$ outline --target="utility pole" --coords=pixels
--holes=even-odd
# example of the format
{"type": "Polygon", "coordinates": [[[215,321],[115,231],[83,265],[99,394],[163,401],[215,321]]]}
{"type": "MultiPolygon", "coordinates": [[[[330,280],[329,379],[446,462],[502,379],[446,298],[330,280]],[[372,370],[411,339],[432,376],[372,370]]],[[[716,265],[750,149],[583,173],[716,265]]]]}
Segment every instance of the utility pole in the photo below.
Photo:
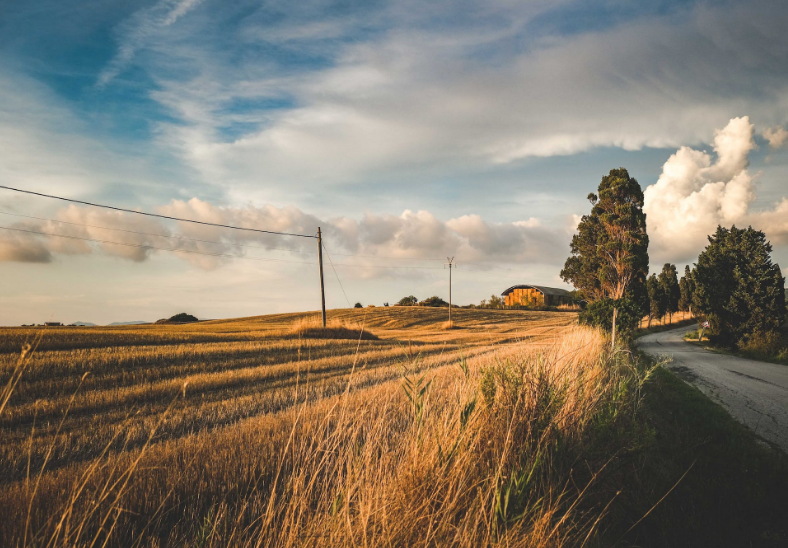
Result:
{"type": "Polygon", "coordinates": [[[317,232],[319,267],[321,297],[322,319],[322,325],[324,329],[326,326],[326,313],[325,298],[324,281],[323,266],[322,243],[322,236],[321,229],[319,226],[317,232]]]}
{"type": "Polygon", "coordinates": [[[451,326],[451,322],[452,294],[452,270],[454,257],[447,257],[447,261],[446,265],[448,266],[449,270],[449,323],[451,326]]]}

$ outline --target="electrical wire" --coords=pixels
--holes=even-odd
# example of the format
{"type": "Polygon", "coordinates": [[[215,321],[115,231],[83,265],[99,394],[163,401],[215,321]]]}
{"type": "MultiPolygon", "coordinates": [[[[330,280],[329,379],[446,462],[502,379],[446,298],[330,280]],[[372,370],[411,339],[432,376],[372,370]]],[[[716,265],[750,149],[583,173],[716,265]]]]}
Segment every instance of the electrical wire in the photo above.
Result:
{"type": "MultiPolygon", "coordinates": [[[[224,257],[265,262],[279,262],[295,264],[316,265],[316,262],[293,261],[284,259],[278,259],[242,256],[223,253],[210,253],[192,250],[159,247],[146,244],[137,244],[82,237],[10,227],[0,226],[0,229],[17,232],[70,239],[112,245],[116,245],[128,247],[202,255],[216,257],[224,257]]],[[[332,266],[359,268],[405,269],[432,270],[443,270],[438,268],[410,266],[369,265],[346,263],[332,263],[332,266]]]]}
{"type": "MultiPolygon", "coordinates": [[[[51,222],[83,227],[100,229],[134,234],[189,241],[219,245],[231,245],[238,247],[269,250],[286,251],[300,254],[315,255],[316,252],[297,250],[290,248],[272,247],[206,240],[181,236],[160,234],[117,228],[61,220],[14,213],[0,210],[0,214],[5,215],[42,221],[51,222]]],[[[371,255],[367,254],[352,254],[334,253],[335,256],[352,257],[360,257],[382,259],[422,261],[441,261],[444,259],[428,258],[402,257],[371,255]]]]}
{"type": "Polygon", "coordinates": [[[293,261],[281,259],[276,259],[240,256],[231,254],[219,253],[211,253],[175,248],[165,248],[153,246],[145,244],[138,244],[119,242],[90,238],[81,237],[52,233],[16,228],[0,226],[0,229],[19,232],[77,240],[113,245],[154,250],[193,254],[217,257],[225,257],[266,262],[283,262],[297,264],[306,264],[313,265],[318,264],[313,262],[293,261]]]}
{"type": "Polygon", "coordinates": [[[344,295],[347,302],[349,308],[353,308],[345,291],[342,283],[339,277],[330,255],[327,250],[324,244],[323,245],[321,241],[321,244],[328,258],[333,271],[340,287],[344,295]]]}
{"type": "Polygon", "coordinates": [[[0,214],[23,218],[31,219],[83,227],[100,229],[112,231],[172,239],[220,245],[231,245],[235,247],[251,248],[269,250],[286,251],[295,253],[315,255],[315,252],[307,252],[288,248],[270,247],[228,242],[223,242],[193,238],[183,236],[159,234],[153,233],[88,224],[60,220],[13,213],[0,210],[0,214]]]}
{"type": "Polygon", "coordinates": [[[317,238],[317,235],[310,235],[272,231],[250,228],[239,227],[235,226],[181,218],[170,216],[139,211],[73,199],[52,195],[0,185],[0,189],[8,190],[21,193],[54,199],[72,203],[141,215],[152,217],[216,227],[260,233],[273,234],[287,236],[310,238],[317,238]]]}

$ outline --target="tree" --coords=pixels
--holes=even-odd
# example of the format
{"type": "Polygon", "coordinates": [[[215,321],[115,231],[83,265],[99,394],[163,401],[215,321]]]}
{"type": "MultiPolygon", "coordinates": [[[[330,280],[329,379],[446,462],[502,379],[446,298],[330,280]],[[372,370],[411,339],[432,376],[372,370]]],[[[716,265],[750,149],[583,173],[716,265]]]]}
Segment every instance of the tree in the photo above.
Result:
{"type": "Polygon", "coordinates": [[[746,337],[755,333],[764,334],[775,331],[785,322],[785,282],[779,266],[771,261],[772,247],[763,232],[752,229],[725,228],[718,226],[717,231],[709,237],[709,244],[698,258],[694,274],[695,288],[693,299],[694,309],[709,321],[714,338],[720,343],[734,348],[746,337]]]}
{"type": "MultiPolygon", "coordinates": [[[[570,245],[571,253],[561,273],[562,279],[574,285],[590,303],[605,299],[619,300],[627,298],[644,313],[647,306],[646,278],[648,273],[648,238],[646,230],[646,216],[643,210],[643,193],[637,180],[630,177],[625,168],[612,169],[608,175],[603,177],[598,189],[598,195],[589,194],[588,198],[592,206],[591,214],[583,216],[570,245]]],[[[612,311],[615,306],[599,309],[612,311]]]]}
{"type": "Polygon", "coordinates": [[[363,308],[362,304],[360,302],[356,302],[354,306],[354,308],[363,308]]]}
{"type": "Polygon", "coordinates": [[[653,319],[661,319],[664,315],[665,311],[664,301],[665,301],[659,281],[656,275],[652,274],[647,281],[647,290],[649,302],[648,321],[648,326],[649,328],[653,319]]]}
{"type": "Polygon", "coordinates": [[[670,322],[672,322],[672,313],[678,312],[678,307],[681,294],[675,265],[667,263],[663,266],[662,272],[659,274],[658,279],[664,301],[664,312],[670,314],[670,322]]]}
{"type": "Polygon", "coordinates": [[[415,296],[411,295],[410,296],[404,297],[397,303],[397,305],[402,306],[415,306],[418,304],[418,300],[415,296]]]}
{"type": "Polygon", "coordinates": [[[504,304],[504,300],[499,296],[494,294],[490,296],[488,303],[489,308],[497,309],[502,308],[504,304]]]}
{"type": "Polygon", "coordinates": [[[598,326],[606,330],[612,330],[612,325],[613,307],[617,309],[616,320],[617,329],[623,332],[631,331],[636,328],[643,316],[641,304],[634,301],[628,298],[618,300],[610,299],[601,299],[589,304],[579,315],[579,321],[584,324],[598,326]]]}
{"type": "Polygon", "coordinates": [[[437,296],[432,296],[419,303],[420,306],[437,307],[448,307],[450,303],[448,303],[441,298],[437,296]]]}
{"type": "Polygon", "coordinates": [[[679,310],[690,312],[692,311],[692,300],[694,292],[694,286],[693,273],[688,264],[685,268],[684,274],[679,283],[680,287],[680,291],[679,310]]]}

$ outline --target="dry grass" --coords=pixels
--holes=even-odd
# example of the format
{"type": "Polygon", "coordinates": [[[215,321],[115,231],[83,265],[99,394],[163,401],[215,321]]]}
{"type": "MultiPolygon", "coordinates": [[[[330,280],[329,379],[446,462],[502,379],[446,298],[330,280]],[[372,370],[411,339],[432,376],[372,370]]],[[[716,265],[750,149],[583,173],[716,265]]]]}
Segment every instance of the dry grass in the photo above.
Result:
{"type": "Polygon", "coordinates": [[[363,323],[361,324],[350,323],[346,321],[334,320],[330,322],[327,321],[325,328],[322,324],[322,318],[305,317],[294,322],[291,332],[291,336],[297,338],[329,339],[377,340],[379,338],[369,331],[364,329],[363,323]]]}
{"type": "MultiPolygon", "coordinates": [[[[455,320],[458,329],[446,330],[443,309],[376,309],[332,311],[330,329],[355,331],[355,338],[311,339],[315,315],[284,315],[174,326],[48,330],[35,353],[23,359],[10,348],[0,360],[3,384],[14,388],[1,417],[0,541],[3,546],[446,546],[578,546],[593,535],[603,511],[585,501],[604,462],[587,461],[581,472],[571,472],[561,459],[582,443],[598,416],[619,412],[632,401],[623,397],[634,373],[610,356],[599,332],[573,327],[574,316],[563,313],[458,309],[455,320]]],[[[31,336],[30,331],[6,329],[4,344],[31,336]]]]}
{"type": "MultiPolygon", "coordinates": [[[[670,315],[666,314],[662,319],[652,319],[650,323],[650,327],[665,326],[682,323],[695,317],[689,312],[684,311],[680,311],[670,315]]],[[[649,326],[649,319],[647,315],[646,317],[642,318],[638,327],[641,329],[647,329],[649,326]]]]}

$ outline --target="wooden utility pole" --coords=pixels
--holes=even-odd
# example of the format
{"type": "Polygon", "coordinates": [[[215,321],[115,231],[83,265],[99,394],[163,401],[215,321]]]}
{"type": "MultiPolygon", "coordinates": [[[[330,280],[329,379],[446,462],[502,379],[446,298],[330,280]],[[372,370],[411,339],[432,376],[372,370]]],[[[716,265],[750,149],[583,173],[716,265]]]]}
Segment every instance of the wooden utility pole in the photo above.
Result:
{"type": "Polygon", "coordinates": [[[452,270],[454,257],[447,257],[447,264],[449,268],[449,324],[451,325],[452,293],[452,270]]]}
{"type": "Polygon", "coordinates": [[[323,266],[322,243],[322,237],[321,228],[318,226],[317,235],[318,247],[319,269],[320,281],[321,297],[322,319],[322,325],[324,329],[326,326],[326,313],[325,298],[324,281],[323,266]]]}

